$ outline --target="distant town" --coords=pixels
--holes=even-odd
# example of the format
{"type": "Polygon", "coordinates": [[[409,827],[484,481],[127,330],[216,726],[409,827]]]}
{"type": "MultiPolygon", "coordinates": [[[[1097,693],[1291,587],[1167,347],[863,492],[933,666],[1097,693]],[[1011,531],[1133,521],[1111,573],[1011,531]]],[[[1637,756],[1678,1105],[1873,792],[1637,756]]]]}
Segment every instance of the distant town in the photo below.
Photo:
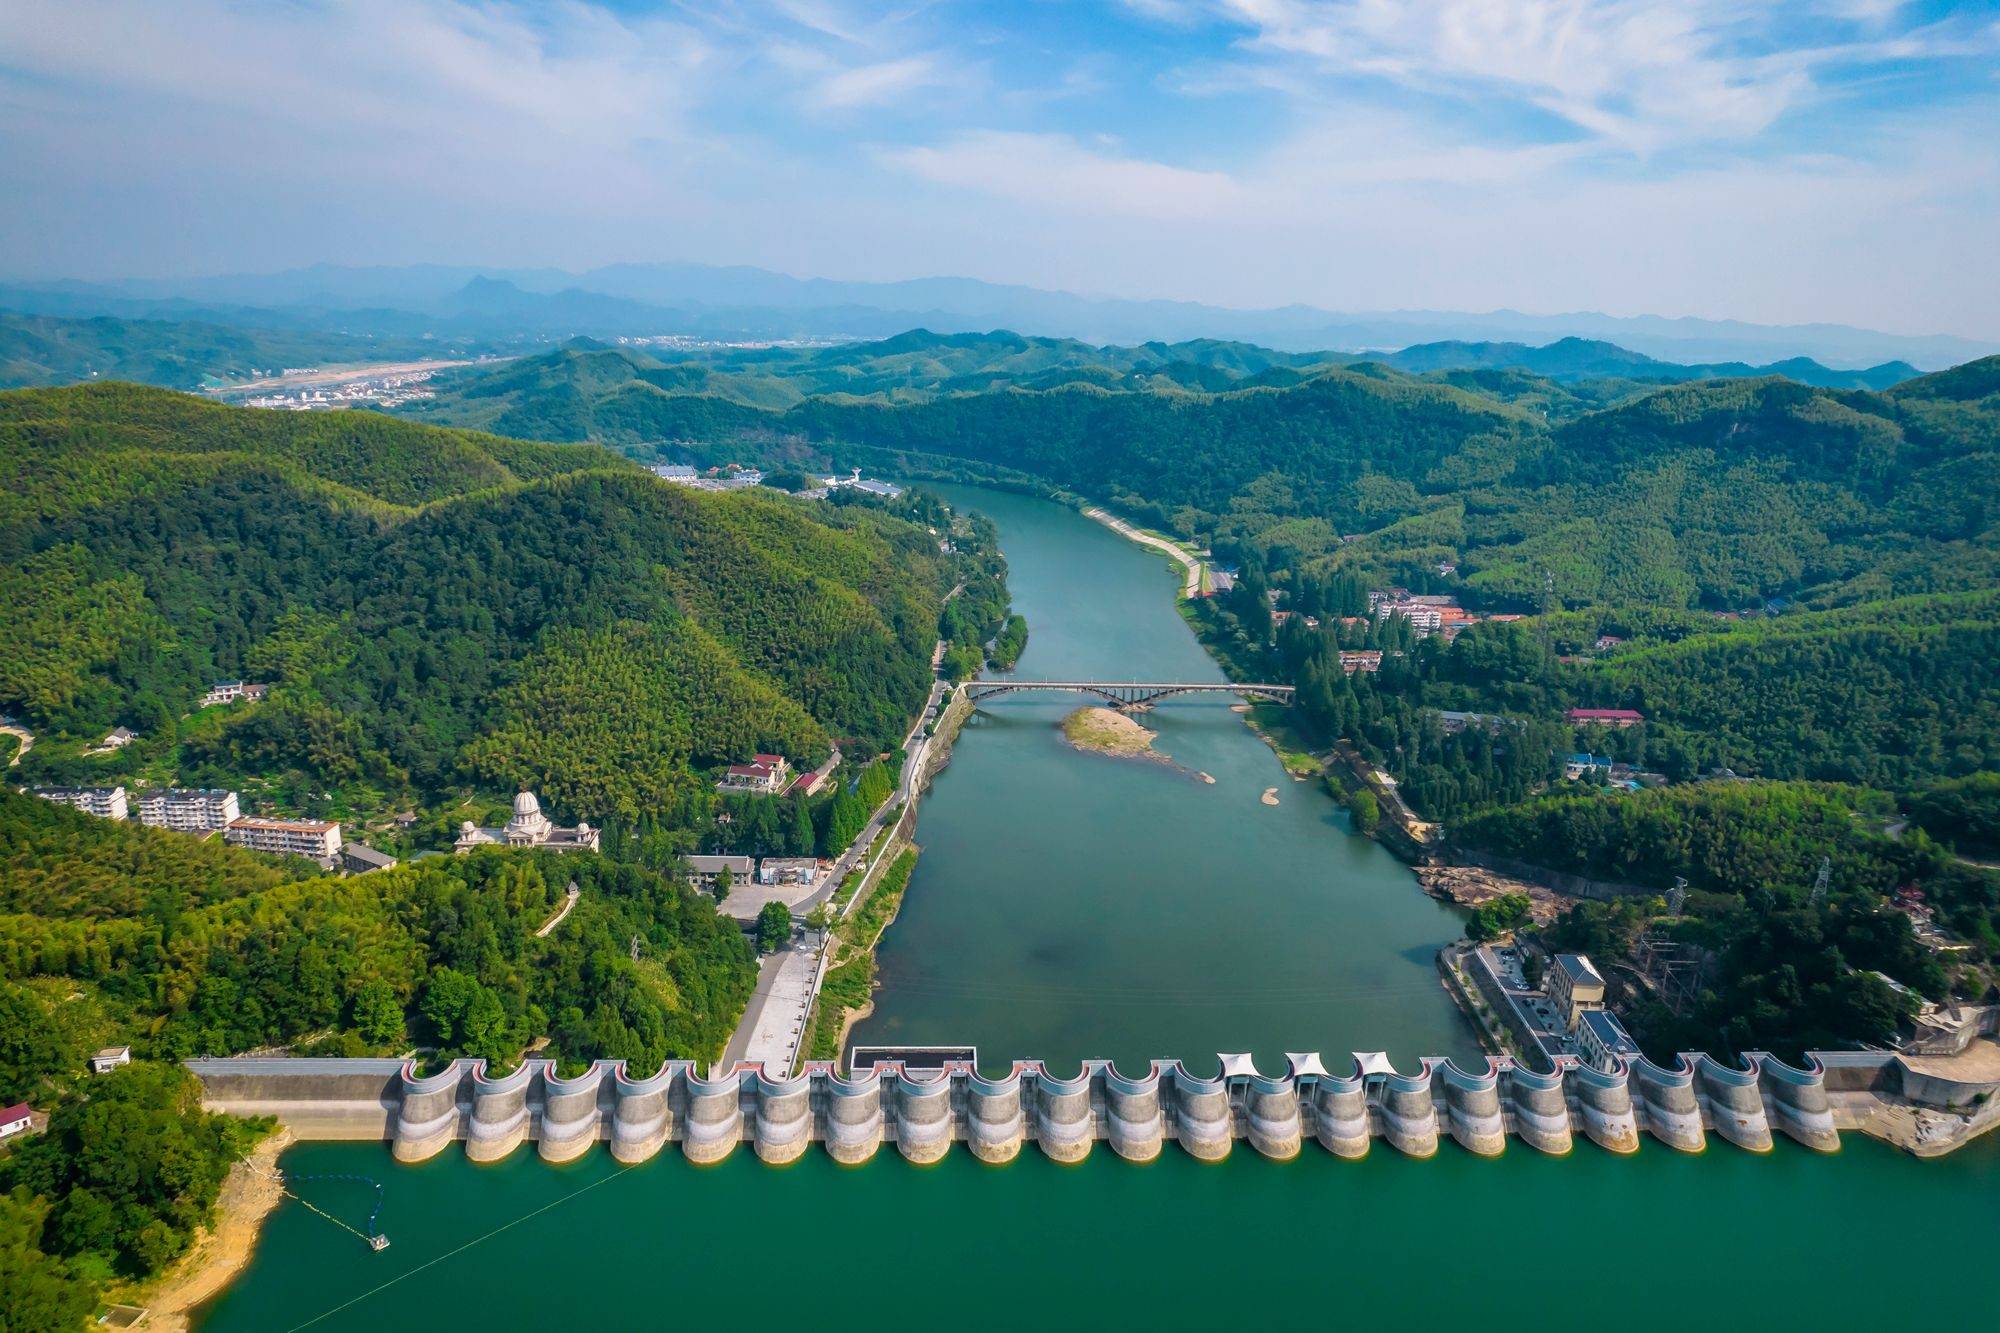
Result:
{"type": "MultiPolygon", "coordinates": [[[[703,469],[690,465],[656,464],[649,470],[665,481],[695,489],[711,491],[731,491],[771,485],[764,470],[733,464],[703,469]]],[[[862,494],[884,499],[895,499],[903,493],[903,488],[890,482],[862,477],[857,469],[844,477],[835,475],[814,478],[818,483],[796,493],[811,499],[825,499],[835,491],[846,489],[862,494]]]]}

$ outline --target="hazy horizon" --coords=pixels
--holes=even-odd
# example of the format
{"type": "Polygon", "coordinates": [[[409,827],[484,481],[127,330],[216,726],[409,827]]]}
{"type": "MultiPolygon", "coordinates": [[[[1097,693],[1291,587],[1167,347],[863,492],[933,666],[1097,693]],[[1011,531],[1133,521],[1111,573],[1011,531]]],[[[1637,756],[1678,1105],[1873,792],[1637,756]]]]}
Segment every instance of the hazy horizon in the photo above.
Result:
{"type": "Polygon", "coordinates": [[[655,0],[572,0],[536,7],[495,0],[343,0],[249,7],[197,0],[165,10],[133,0],[19,0],[0,11],[1,269],[22,279],[95,281],[433,262],[579,272],[619,262],[746,265],[802,277],[873,283],[953,276],[1108,299],[1188,301],[1252,312],[1299,304],[1335,312],[1598,312],[2000,339],[2000,266],[1980,262],[2000,224],[2000,13],[1992,3],[1794,0],[1749,12],[1718,0],[1451,0],[1411,7],[1366,0],[1131,0],[1087,6],[933,3],[889,12],[830,0],[757,0],[696,6],[655,0]]]}

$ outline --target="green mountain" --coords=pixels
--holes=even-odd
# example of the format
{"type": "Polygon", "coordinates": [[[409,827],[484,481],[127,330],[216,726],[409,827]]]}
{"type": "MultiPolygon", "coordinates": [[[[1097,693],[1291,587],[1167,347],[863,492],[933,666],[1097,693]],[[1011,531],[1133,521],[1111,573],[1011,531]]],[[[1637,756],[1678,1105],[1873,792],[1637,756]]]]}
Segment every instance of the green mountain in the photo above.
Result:
{"type": "Polygon", "coordinates": [[[710,494],[669,486],[608,451],[442,430],[367,413],[255,413],[123,384],[0,394],[0,455],[16,482],[0,506],[0,706],[45,736],[17,770],[29,778],[72,780],[138,774],[229,783],[261,776],[278,797],[363,807],[529,783],[568,817],[635,819],[706,801],[704,771],[763,749],[817,763],[834,738],[857,738],[865,749],[892,745],[924,697],[946,571],[934,536],[866,507],[812,507],[768,493],[710,494]],[[268,702],[188,715],[209,682],[232,677],[273,682],[268,702]],[[117,723],[146,738],[108,757],[78,752],[117,723]]]}
{"type": "Polygon", "coordinates": [[[426,339],[228,326],[198,321],[135,320],[106,317],[74,319],[0,312],[0,389],[53,386],[92,380],[116,380],[189,390],[211,381],[248,378],[254,369],[268,373],[280,367],[352,363],[448,355],[454,346],[426,339]]]}

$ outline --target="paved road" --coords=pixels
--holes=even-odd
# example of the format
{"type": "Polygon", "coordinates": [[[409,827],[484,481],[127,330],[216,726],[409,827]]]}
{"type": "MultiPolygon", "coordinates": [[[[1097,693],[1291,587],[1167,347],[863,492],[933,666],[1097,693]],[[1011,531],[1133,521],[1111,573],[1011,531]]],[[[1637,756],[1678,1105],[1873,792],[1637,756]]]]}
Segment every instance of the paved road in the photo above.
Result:
{"type": "Polygon", "coordinates": [[[722,1058],[725,1066],[738,1061],[760,1061],[779,1074],[791,1067],[803,1027],[817,960],[816,953],[794,948],[776,952],[761,959],[755,990],[722,1058]]]}
{"type": "MultiPolygon", "coordinates": [[[[740,1060],[761,1060],[774,1070],[789,1070],[795,1061],[804,1021],[815,998],[819,953],[796,942],[762,960],[756,989],[724,1052],[724,1063],[740,1060]]],[[[949,681],[935,681],[921,713],[904,739],[905,761],[896,791],[871,817],[866,827],[805,897],[792,904],[795,916],[802,916],[828,901],[854,867],[862,862],[887,821],[898,816],[911,797],[921,764],[932,740],[924,734],[953,688],[949,681]]],[[[846,906],[847,913],[853,911],[863,896],[859,890],[846,906]]]]}

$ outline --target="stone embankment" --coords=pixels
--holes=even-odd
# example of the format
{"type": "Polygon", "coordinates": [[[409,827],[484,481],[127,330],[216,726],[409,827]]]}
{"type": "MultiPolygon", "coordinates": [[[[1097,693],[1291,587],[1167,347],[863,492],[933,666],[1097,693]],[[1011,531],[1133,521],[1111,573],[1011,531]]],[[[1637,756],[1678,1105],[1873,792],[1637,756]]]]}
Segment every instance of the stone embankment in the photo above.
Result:
{"type": "Polygon", "coordinates": [[[1405,1155],[1429,1156],[1448,1138],[1478,1155],[1498,1154],[1511,1134],[1542,1153],[1567,1153],[1579,1135],[1615,1153],[1636,1151],[1642,1132],[1679,1151],[1700,1151],[1712,1135],[1750,1151],[1768,1150],[1778,1132],[1820,1151],[1836,1150],[1841,1128],[1896,1139],[1891,1127],[1871,1127],[1889,1109],[1930,1107],[1934,1125],[1918,1152],[1942,1152],[1992,1124],[1974,1090],[1917,1078],[1893,1056],[1873,1052],[1812,1056],[1802,1069],[1756,1053],[1738,1067],[1695,1054],[1664,1068],[1644,1059],[1611,1074],[1565,1059],[1544,1073],[1502,1056],[1467,1070],[1444,1058],[1425,1058],[1406,1074],[1379,1055],[1356,1055],[1345,1073],[1329,1072],[1316,1055],[1293,1055],[1284,1074],[1263,1074],[1244,1056],[1222,1056],[1219,1077],[1197,1077],[1178,1062],[1155,1061],[1145,1073],[1127,1077],[1105,1061],[1087,1061],[1073,1078],[1028,1061],[990,1079],[966,1064],[921,1073],[890,1064],[846,1078],[831,1063],[809,1062],[797,1077],[773,1076],[754,1063],[703,1074],[680,1060],[642,1077],[616,1061],[600,1061],[574,1079],[559,1078],[552,1061],[529,1060],[510,1073],[489,1076],[484,1062],[462,1060],[429,1077],[396,1060],[234,1058],[189,1061],[211,1110],[276,1117],[297,1138],[387,1139],[400,1161],[423,1160],[462,1140],[473,1161],[496,1161],[531,1141],[547,1161],[569,1161],[604,1141],[620,1162],[642,1162],[673,1142],[693,1161],[715,1162],[745,1143],[766,1162],[791,1161],[819,1141],[842,1163],[866,1160],[888,1143],[912,1161],[931,1162],[962,1141],[983,1161],[1007,1161],[1031,1141],[1058,1161],[1080,1160],[1100,1139],[1123,1159],[1149,1160],[1169,1142],[1204,1160],[1224,1157],[1239,1138],[1267,1157],[1291,1157],[1309,1140],[1340,1156],[1363,1156],[1377,1137],[1405,1155]],[[1940,1114],[1962,1127],[1948,1133],[1934,1127],[1940,1114]]]}

